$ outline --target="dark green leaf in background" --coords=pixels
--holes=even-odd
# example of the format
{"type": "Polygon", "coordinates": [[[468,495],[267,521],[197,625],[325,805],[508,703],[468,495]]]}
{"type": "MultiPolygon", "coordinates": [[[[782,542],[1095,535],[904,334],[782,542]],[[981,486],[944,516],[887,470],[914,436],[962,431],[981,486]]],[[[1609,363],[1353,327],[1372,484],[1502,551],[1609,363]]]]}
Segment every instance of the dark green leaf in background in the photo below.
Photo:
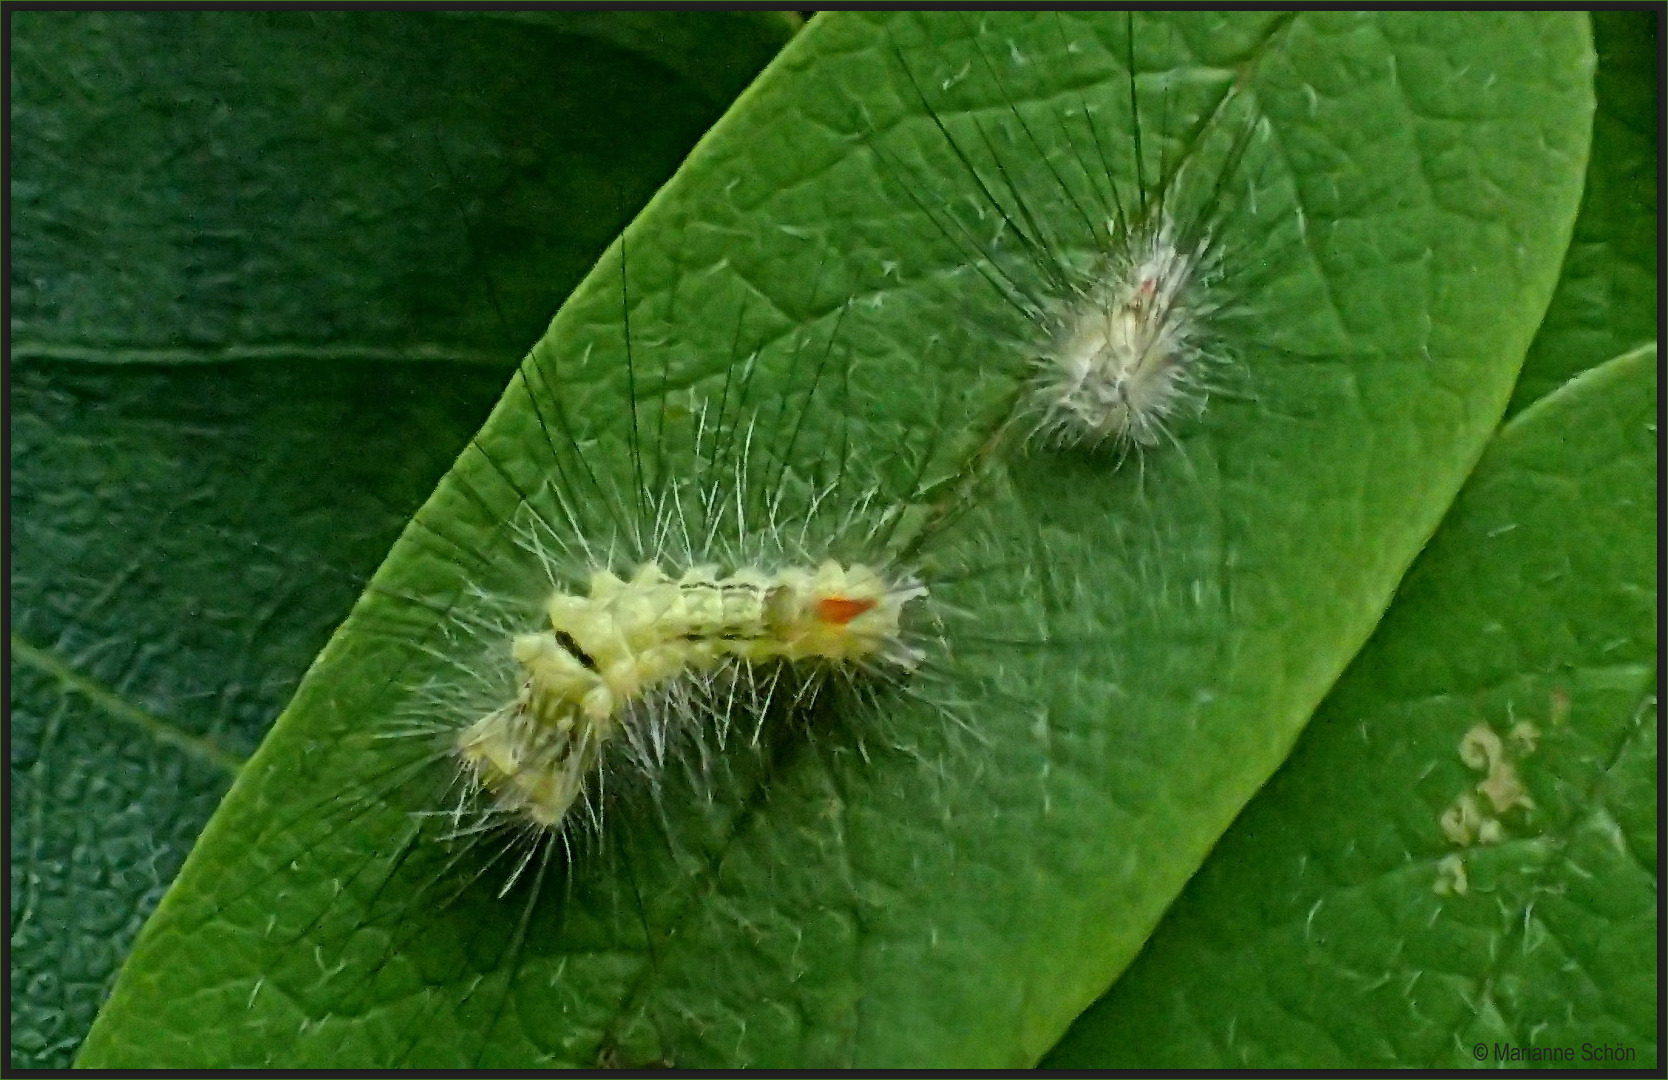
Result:
{"type": "Polygon", "coordinates": [[[264,12],[234,13],[27,12],[13,17],[13,356],[198,362],[220,358],[476,361],[505,366],[519,358],[596,255],[787,35],[776,17],[551,16],[264,12]],[[699,84],[686,77],[688,41],[676,40],[670,68],[656,54],[665,29],[704,42],[711,69],[699,84]]]}
{"type": "MultiPolygon", "coordinates": [[[[1169,153],[1192,153],[1204,117],[1236,86],[1267,119],[1268,161],[1254,214],[1291,214],[1302,240],[1269,274],[1255,329],[1266,350],[1246,358],[1256,393],[1216,405],[1176,452],[1116,473],[1092,458],[1034,454],[999,462],[981,533],[948,552],[1030,569],[944,585],[939,594],[998,629],[1047,627],[1050,648],[972,654],[953,687],[976,707],[977,752],[951,753],[936,710],[907,700],[892,719],[915,753],[783,758],[765,786],[677,816],[696,842],[666,850],[628,829],[617,835],[631,872],[613,879],[590,865],[519,907],[478,888],[431,906],[401,874],[422,859],[400,790],[334,815],[341,792],[366,791],[391,762],[375,727],[398,715],[413,683],[445,664],[445,628],[398,618],[393,596],[413,593],[443,608],[464,594],[469,573],[423,540],[441,534],[535,574],[501,527],[551,464],[539,428],[558,403],[573,415],[602,474],[629,477],[632,379],[623,365],[619,263],[607,259],[566,304],[519,380],[378,573],[387,593],[367,594],[223,804],[133,954],[81,1057],[84,1065],[365,1065],[1030,1065],[1126,964],[1215,840],[1274,768],[1374,623],[1492,433],[1556,278],[1578,201],[1592,108],[1588,20],[1567,14],[1450,15],[1143,15],[1135,50],[1123,16],[821,17],[754,85],[629,231],[634,337],[676,342],[687,385],[717,394],[741,297],[766,300],[777,335],[757,361],[766,378],[789,377],[802,357],[782,343],[832,320],[852,296],[850,393],[832,420],[880,461],[939,447],[938,468],[963,469],[1005,417],[1022,359],[964,333],[969,307],[1000,318],[1000,300],[967,292],[964,253],[922,207],[978,196],[899,66],[913,64],[947,126],[972,141],[977,117],[1026,115],[1042,133],[1046,161],[1082,161],[1056,110],[1085,101],[1128,130],[1127,57],[1136,55],[1146,115],[1169,153]],[[905,199],[875,146],[901,160],[926,198],[905,199]]],[[[1130,184],[1130,154],[1115,150],[1112,169],[1130,184]]]]}
{"type": "Polygon", "coordinates": [[[777,14],[671,17],[655,14],[164,13],[10,12],[11,96],[11,941],[13,1067],[67,1066],[132,941],[243,758],[253,749],[397,532],[496,400],[514,364],[597,254],[792,30],[777,14]]]}

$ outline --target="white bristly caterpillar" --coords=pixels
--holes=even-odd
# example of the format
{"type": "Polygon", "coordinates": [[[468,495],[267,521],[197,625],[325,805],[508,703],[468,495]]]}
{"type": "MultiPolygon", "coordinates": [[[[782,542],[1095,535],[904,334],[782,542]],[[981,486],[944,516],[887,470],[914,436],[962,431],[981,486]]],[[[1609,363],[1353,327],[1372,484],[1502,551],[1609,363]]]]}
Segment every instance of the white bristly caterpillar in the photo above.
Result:
{"type": "MultiPolygon", "coordinates": [[[[969,304],[973,347],[991,351],[995,362],[1022,372],[1025,390],[1015,407],[1014,435],[1032,448],[1110,449],[1120,457],[1174,440],[1177,421],[1202,415],[1211,395],[1236,392],[1244,371],[1236,324],[1252,304],[1252,283],[1268,264],[1270,216],[1255,225],[1259,166],[1267,148],[1266,125],[1232,80],[1220,79],[1206,96],[1192,85],[1145,87],[1133,13],[1124,25],[1127,89],[1101,98],[1024,99],[1030,61],[1016,46],[963,16],[964,48],[949,52],[939,39],[925,57],[910,45],[924,28],[889,27],[896,62],[931,125],[915,142],[876,142],[891,177],[963,257],[956,273],[965,286],[992,290],[1000,310],[969,304]],[[965,100],[957,95],[964,81],[995,97],[965,100]],[[1158,131],[1144,126],[1143,113],[1162,116],[1158,131]]],[[[1095,64],[1055,12],[1059,39],[1067,54],[1095,64]]]]}

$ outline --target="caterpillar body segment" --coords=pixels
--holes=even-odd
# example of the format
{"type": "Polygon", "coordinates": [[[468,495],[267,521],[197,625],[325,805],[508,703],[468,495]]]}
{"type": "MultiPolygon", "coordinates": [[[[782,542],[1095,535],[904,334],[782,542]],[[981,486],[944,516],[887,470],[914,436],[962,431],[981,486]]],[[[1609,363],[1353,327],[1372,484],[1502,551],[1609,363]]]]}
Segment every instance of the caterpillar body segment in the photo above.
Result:
{"type": "Polygon", "coordinates": [[[690,702],[701,690],[739,674],[738,668],[809,662],[913,670],[921,655],[902,641],[904,607],[928,592],[921,584],[894,582],[873,566],[825,560],[813,569],[794,567],[769,573],[749,568],[721,577],[714,566],[693,567],[674,579],[657,563],[645,563],[628,579],[603,568],[592,573],[586,596],[556,590],[547,603],[549,628],[515,638],[510,649],[524,676],[516,700],[461,730],[455,746],[473,784],[490,794],[501,810],[518,813],[540,827],[558,827],[597,769],[606,745],[630,726],[645,726],[648,744],[663,745],[669,726],[700,723],[700,710],[666,708],[667,702],[690,702]]]}

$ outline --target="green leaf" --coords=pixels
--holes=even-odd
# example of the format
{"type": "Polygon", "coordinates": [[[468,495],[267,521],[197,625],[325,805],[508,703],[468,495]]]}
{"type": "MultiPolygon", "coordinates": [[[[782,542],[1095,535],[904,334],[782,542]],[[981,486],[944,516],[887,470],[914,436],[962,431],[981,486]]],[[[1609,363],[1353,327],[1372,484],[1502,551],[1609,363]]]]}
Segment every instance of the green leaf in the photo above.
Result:
{"type": "MultiPolygon", "coordinates": [[[[1594,344],[1655,338],[1654,245],[1647,254],[1648,288],[1632,288],[1644,271],[1620,222],[1654,237],[1654,163],[1647,212],[1617,215],[1618,175],[1640,175],[1639,147],[1621,136],[1642,116],[1655,117],[1654,15],[1616,11],[1596,17],[1599,62],[1593,155],[1571,252],[1512,403],[1538,402],[1504,427],[1374,637],[1320,711],[1282,772],[1235,823],[1126,977],[1080,1019],[1046,1061],[1060,1068],[1462,1066],[1476,1041],[1552,1046],[1622,1041],[1636,1050],[1635,1068],[1655,1060],[1651,948],[1655,891],[1626,851],[1585,862],[1596,815],[1611,814],[1632,838],[1654,828],[1654,727],[1640,706],[1656,693],[1645,658],[1655,655],[1653,445],[1637,429],[1652,417],[1653,367],[1638,355],[1616,360],[1546,396],[1546,380],[1599,367],[1594,344]],[[1508,731],[1507,709],[1545,729],[1552,700],[1575,695],[1568,725],[1524,764],[1542,797],[1529,838],[1465,857],[1471,891],[1445,899],[1431,892],[1438,865],[1459,854],[1436,822],[1465,784],[1457,741],[1476,722],[1508,731]],[[1591,900],[1591,913],[1572,912],[1562,891],[1591,900]],[[1615,241],[1596,250],[1581,239],[1603,236],[1615,241]]],[[[1632,847],[1654,866],[1654,840],[1632,847]]]]}
{"type": "Polygon", "coordinates": [[[702,24],[656,15],[536,16],[533,21],[399,14],[75,12],[12,15],[11,523],[12,1067],[67,1067],[127,950],[241,762],[253,749],[404,524],[485,416],[521,352],[607,242],[787,35],[777,17],[736,16],[702,24]],[[701,41],[711,62],[687,77],[687,52],[701,41]]]}
{"type": "Polygon", "coordinates": [[[1510,416],[1588,368],[1657,337],[1658,63],[1657,18],[1649,11],[1606,10],[1592,13],[1598,63],[1591,157],[1579,217],[1556,292],[1524,367],[1507,412],[1510,416]]]}
{"type": "MultiPolygon", "coordinates": [[[[1551,290],[1575,213],[1591,115],[1591,47],[1583,17],[1489,14],[1457,34],[1442,16],[1143,15],[1134,49],[1125,17],[820,15],[742,98],[570,299],[478,437],[415,520],[218,811],[146,930],[81,1055],[87,1066],[420,1066],[1030,1064],[1127,962],[1220,833],[1273,769],[1375,621],[1492,431],[1551,290]],[[991,470],[983,505],[956,530],[921,533],[933,597],[948,613],[954,665],[919,695],[890,703],[881,739],[790,744],[705,804],[662,798],[664,816],[611,820],[608,857],[525,874],[506,898],[421,834],[409,811],[436,806],[423,783],[383,783],[419,760],[385,737],[425,678],[466,660],[443,618],[472,592],[534,582],[539,568],[505,527],[565,462],[628,490],[637,471],[693,475],[697,455],[675,439],[633,452],[645,426],[719,399],[729,367],[745,367],[770,406],[752,440],[771,463],[863,465],[912,529],[962,477],[991,470]],[[1018,318],[965,264],[966,253],[931,210],[980,197],[945,130],[1032,185],[1056,168],[1108,167],[1134,191],[1129,142],[1091,164],[1060,111],[1078,103],[1127,126],[1132,53],[1147,131],[1143,165],[1211,154],[1209,115],[1247,100],[1267,121],[1255,194],[1224,225],[1251,239],[1287,222],[1298,242],[1271,248],[1250,324],[1252,393],[1221,401],[1173,447],[1122,471],[1096,456],[1033,453],[985,459],[1008,415],[1027,357],[979,329],[1018,318]],[[838,351],[840,393],[806,402],[807,370],[838,351]],[[943,713],[966,701],[966,738],[943,713]],[[931,578],[944,565],[982,572],[931,578]]],[[[1024,201],[1058,237],[1077,211],[1043,187],[1024,201]]]]}
{"type": "Polygon", "coordinates": [[[1609,1064],[1648,1070],[1656,1063],[1656,558],[1656,351],[1650,346],[1596,367],[1527,409],[1503,427],[1371,641],[1324,704],[1286,765],[1234,824],[1131,969],[1046,1059],[1051,1068],[1231,1068],[1502,1067],[1498,1046],[1571,1048],[1565,1069],[1605,1063],[1582,1057],[1583,1045],[1623,1047],[1634,1056],[1609,1064]],[[1462,740],[1479,728],[1497,733],[1533,805],[1499,812],[1475,786],[1488,778],[1462,761],[1462,740]],[[1499,842],[1455,842],[1440,820],[1466,795],[1504,828],[1499,842]],[[1532,742],[1510,734],[1523,723],[1539,732],[1532,742]]]}

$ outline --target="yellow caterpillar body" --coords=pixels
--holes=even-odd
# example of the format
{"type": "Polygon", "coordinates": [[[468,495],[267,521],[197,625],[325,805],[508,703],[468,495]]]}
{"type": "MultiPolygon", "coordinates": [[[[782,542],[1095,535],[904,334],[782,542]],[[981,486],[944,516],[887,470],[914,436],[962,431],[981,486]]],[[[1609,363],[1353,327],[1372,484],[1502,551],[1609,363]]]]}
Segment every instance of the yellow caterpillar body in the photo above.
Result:
{"type": "Polygon", "coordinates": [[[511,650],[525,677],[516,699],[461,731],[456,747],[474,782],[491,794],[502,809],[520,813],[539,826],[556,827],[579,796],[634,703],[674,680],[708,671],[728,662],[755,664],[817,660],[838,664],[913,666],[918,656],[899,641],[903,606],[927,591],[920,584],[894,584],[872,567],[828,560],[811,570],[791,568],[769,573],[748,569],[721,578],[714,567],[695,567],[674,579],[653,562],[643,565],[628,581],[605,569],[592,573],[585,597],[557,591],[548,600],[549,629],[516,637],[511,650]]]}

